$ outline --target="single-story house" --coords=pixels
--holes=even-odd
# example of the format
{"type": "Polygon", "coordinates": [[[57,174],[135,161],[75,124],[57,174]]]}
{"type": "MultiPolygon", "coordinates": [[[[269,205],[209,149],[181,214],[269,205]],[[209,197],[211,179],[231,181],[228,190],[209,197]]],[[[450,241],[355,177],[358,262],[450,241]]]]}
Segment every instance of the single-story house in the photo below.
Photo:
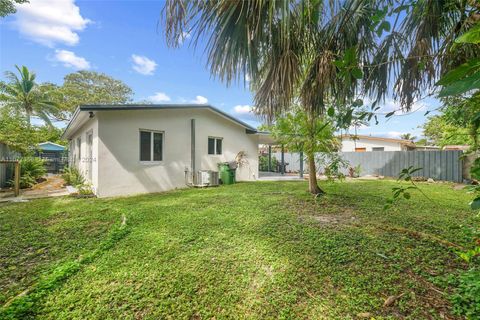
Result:
{"type": "Polygon", "coordinates": [[[415,144],[409,140],[389,138],[377,137],[365,135],[353,135],[345,134],[341,135],[342,145],[341,152],[358,152],[381,151],[400,151],[415,150],[415,144]]]}
{"type": "Polygon", "coordinates": [[[78,167],[90,183],[95,194],[100,197],[159,192],[187,186],[187,177],[199,170],[211,170],[218,171],[218,163],[234,161],[239,153],[245,155],[236,173],[237,181],[249,181],[258,179],[258,153],[259,135],[256,129],[218,109],[208,105],[164,104],[162,105],[83,105],[77,108],[62,136],[70,141],[70,165],[78,167]]]}

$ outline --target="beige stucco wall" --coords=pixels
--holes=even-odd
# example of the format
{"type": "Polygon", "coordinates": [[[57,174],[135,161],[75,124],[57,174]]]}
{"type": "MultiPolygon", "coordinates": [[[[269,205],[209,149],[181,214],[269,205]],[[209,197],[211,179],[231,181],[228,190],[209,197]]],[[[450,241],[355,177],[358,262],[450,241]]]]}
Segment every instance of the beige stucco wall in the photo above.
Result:
{"type": "Polygon", "coordinates": [[[366,151],[372,151],[372,147],[384,147],[384,151],[400,151],[404,150],[401,144],[397,142],[383,141],[377,141],[368,139],[364,139],[360,138],[361,139],[356,140],[356,147],[354,141],[345,137],[342,142],[342,147],[341,152],[355,152],[355,147],[360,148],[366,148],[366,151]]]}
{"type": "Polygon", "coordinates": [[[94,192],[97,192],[98,188],[98,147],[99,143],[98,132],[98,118],[90,118],[86,123],[71,136],[70,147],[70,165],[77,167],[86,179],[88,183],[90,183],[94,192]],[[87,152],[87,133],[93,132],[92,154],[92,158],[88,157],[87,152]],[[81,138],[80,160],[78,156],[77,138],[81,138]],[[88,179],[89,175],[89,161],[92,161],[92,169],[91,180],[88,179]]]}
{"type": "Polygon", "coordinates": [[[179,110],[137,110],[115,111],[97,111],[95,117],[99,121],[98,158],[98,188],[97,195],[101,197],[157,192],[186,187],[185,180],[185,170],[190,170],[191,158],[191,144],[190,119],[196,119],[196,170],[204,169],[217,170],[217,162],[233,161],[238,151],[246,151],[248,164],[236,172],[238,181],[255,180],[258,176],[258,137],[254,135],[247,135],[244,128],[207,109],[181,109],[179,110]],[[144,163],[139,160],[139,129],[144,129],[164,132],[163,161],[152,163],[144,163]],[[223,137],[223,155],[208,155],[208,136],[223,137]]]}

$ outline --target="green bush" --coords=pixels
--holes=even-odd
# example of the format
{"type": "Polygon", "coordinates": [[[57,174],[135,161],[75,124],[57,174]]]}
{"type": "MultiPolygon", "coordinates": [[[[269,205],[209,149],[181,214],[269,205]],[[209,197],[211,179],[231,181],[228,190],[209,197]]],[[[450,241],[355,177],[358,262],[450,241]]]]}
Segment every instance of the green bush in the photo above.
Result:
{"type": "Polygon", "coordinates": [[[20,160],[20,164],[21,176],[29,176],[36,180],[38,180],[43,177],[46,173],[45,162],[40,158],[31,157],[29,158],[24,158],[20,160]]]}
{"type": "Polygon", "coordinates": [[[451,298],[454,310],[455,313],[462,315],[466,317],[466,319],[480,319],[480,269],[477,268],[473,268],[468,271],[462,274],[459,278],[459,284],[455,293],[451,298]]]}
{"type": "Polygon", "coordinates": [[[67,185],[76,186],[74,187],[80,186],[85,184],[85,179],[79,170],[75,167],[68,167],[64,169],[62,173],[62,177],[67,185]]]}
{"type": "MultiPolygon", "coordinates": [[[[259,170],[262,171],[268,171],[268,155],[261,155],[259,158],[259,170]]],[[[272,156],[271,165],[271,171],[275,171],[276,170],[278,161],[277,160],[274,156],[272,156]]]]}
{"type": "MultiPolygon", "coordinates": [[[[36,184],[42,177],[46,174],[45,163],[41,158],[30,157],[28,158],[24,158],[20,160],[20,188],[29,188],[36,184]]],[[[10,180],[9,185],[14,186],[14,180],[10,180]]]]}

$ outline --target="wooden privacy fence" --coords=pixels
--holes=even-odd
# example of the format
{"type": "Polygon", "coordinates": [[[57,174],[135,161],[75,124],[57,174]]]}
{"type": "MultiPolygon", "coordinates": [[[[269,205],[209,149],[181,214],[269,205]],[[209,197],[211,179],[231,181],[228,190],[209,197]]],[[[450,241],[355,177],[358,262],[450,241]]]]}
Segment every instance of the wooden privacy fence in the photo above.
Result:
{"type": "MultiPolygon", "coordinates": [[[[362,152],[340,152],[339,155],[353,167],[360,165],[361,170],[360,175],[379,175],[389,177],[397,177],[403,168],[407,168],[411,166],[422,169],[414,173],[414,176],[430,178],[437,180],[459,182],[463,181],[462,150],[451,150],[445,151],[384,151],[362,152]]],[[[289,164],[286,167],[287,172],[298,172],[300,169],[300,158],[298,153],[285,153],[285,162],[289,164]]],[[[278,161],[281,156],[279,152],[274,154],[278,161]]],[[[348,174],[348,167],[342,170],[344,174],[348,174]]],[[[323,172],[324,168],[320,167],[318,172],[323,172]]]]}

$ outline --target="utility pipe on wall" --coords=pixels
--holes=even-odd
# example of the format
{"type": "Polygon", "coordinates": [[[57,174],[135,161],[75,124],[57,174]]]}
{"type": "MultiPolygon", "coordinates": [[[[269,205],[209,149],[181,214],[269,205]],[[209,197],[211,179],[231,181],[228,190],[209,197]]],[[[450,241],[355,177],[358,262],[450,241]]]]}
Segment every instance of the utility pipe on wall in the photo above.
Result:
{"type": "Polygon", "coordinates": [[[191,165],[192,179],[196,170],[195,157],[195,119],[191,119],[191,165]]]}

